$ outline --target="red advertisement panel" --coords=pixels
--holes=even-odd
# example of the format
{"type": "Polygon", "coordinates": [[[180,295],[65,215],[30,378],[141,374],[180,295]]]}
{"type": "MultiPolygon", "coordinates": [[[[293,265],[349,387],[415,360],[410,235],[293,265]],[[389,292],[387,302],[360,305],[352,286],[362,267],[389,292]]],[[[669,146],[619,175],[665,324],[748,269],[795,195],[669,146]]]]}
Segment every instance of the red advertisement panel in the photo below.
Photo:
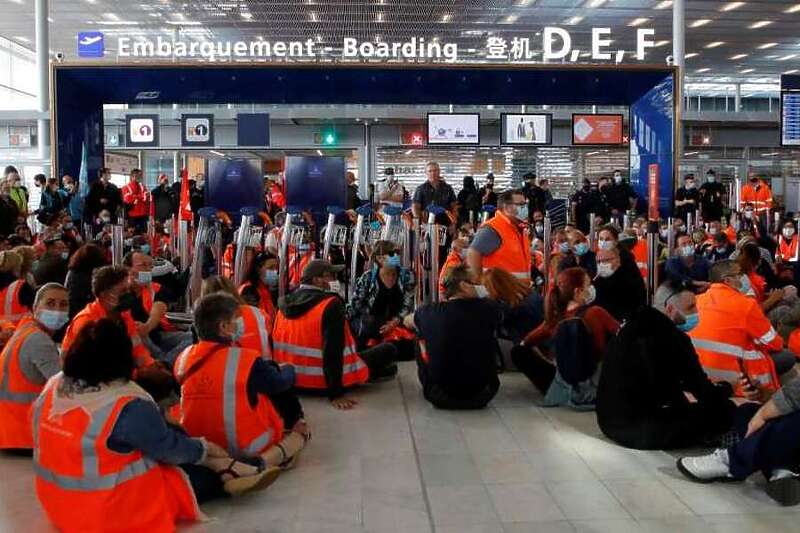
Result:
{"type": "Polygon", "coordinates": [[[574,114],[572,123],[573,137],[573,145],[619,145],[623,143],[623,116],[618,114],[574,114]]]}
{"type": "Polygon", "coordinates": [[[650,164],[648,167],[648,190],[649,194],[648,203],[648,220],[655,221],[659,219],[659,164],[650,164]]]}

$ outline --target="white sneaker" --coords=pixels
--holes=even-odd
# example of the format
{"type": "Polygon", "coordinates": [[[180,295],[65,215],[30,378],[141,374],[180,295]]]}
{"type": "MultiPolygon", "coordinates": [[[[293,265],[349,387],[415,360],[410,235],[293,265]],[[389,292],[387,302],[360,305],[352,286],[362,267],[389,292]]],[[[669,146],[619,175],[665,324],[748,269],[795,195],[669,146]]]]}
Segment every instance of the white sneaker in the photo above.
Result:
{"type": "Polygon", "coordinates": [[[677,467],[685,476],[694,481],[702,483],[710,483],[715,481],[728,480],[733,479],[729,471],[729,458],[727,449],[717,449],[712,453],[707,455],[695,457],[683,457],[677,461],[677,467]]]}

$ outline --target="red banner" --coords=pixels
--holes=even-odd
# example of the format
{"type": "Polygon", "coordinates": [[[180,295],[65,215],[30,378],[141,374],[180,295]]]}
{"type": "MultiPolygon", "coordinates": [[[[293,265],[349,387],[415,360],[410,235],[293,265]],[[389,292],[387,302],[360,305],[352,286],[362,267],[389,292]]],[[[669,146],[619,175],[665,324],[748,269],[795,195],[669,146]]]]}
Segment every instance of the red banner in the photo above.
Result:
{"type": "Polygon", "coordinates": [[[648,189],[649,195],[648,204],[648,217],[650,221],[657,221],[659,218],[659,164],[650,164],[648,167],[648,189]]]}
{"type": "Polygon", "coordinates": [[[184,167],[181,172],[181,193],[180,197],[179,220],[184,220],[189,221],[193,220],[193,216],[190,205],[190,186],[189,184],[188,169],[184,167]]]}

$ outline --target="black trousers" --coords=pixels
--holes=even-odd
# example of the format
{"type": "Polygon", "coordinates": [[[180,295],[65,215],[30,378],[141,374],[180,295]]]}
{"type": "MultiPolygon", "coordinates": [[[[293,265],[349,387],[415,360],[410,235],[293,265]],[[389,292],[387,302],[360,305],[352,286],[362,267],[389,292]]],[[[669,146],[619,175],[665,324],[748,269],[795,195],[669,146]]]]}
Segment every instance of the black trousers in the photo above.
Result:
{"type": "Polygon", "coordinates": [[[484,408],[495,396],[499,389],[499,380],[496,379],[487,384],[485,387],[469,397],[455,397],[449,394],[441,388],[438,384],[431,382],[428,375],[428,365],[419,357],[417,358],[418,372],[418,376],[423,388],[423,395],[431,404],[440,409],[457,410],[472,410],[484,408]]]}
{"type": "Polygon", "coordinates": [[[556,366],[538,356],[530,347],[518,345],[512,348],[510,353],[512,361],[519,371],[525,375],[543,395],[545,395],[555,377],[556,371],[556,366]]]}
{"type": "Polygon", "coordinates": [[[745,438],[748,422],[759,408],[758,404],[746,403],[739,407],[736,413],[736,429],[743,440],[729,448],[730,472],[736,479],[744,479],[756,471],[761,471],[768,480],[773,471],[777,469],[785,469],[795,471],[800,463],[800,410],[767,422],[760,430],[745,438]]]}
{"type": "Polygon", "coordinates": [[[359,355],[369,369],[370,380],[386,378],[396,375],[397,371],[397,349],[392,343],[382,343],[371,348],[359,351],[359,355]]]}
{"type": "Polygon", "coordinates": [[[291,430],[298,421],[304,417],[303,409],[298,397],[293,388],[280,394],[270,394],[269,398],[273,406],[281,417],[284,423],[284,427],[286,431],[291,430]]]}

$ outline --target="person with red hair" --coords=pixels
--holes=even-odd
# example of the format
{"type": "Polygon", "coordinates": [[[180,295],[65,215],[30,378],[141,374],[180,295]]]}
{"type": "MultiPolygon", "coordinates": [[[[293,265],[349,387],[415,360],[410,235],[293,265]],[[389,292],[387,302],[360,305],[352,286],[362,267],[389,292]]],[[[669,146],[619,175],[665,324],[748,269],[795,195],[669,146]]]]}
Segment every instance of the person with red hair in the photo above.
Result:
{"type": "Polygon", "coordinates": [[[512,349],[511,356],[514,363],[545,396],[545,406],[566,405],[578,408],[593,407],[597,384],[598,366],[605,354],[607,341],[619,328],[619,322],[601,307],[592,305],[595,299],[596,292],[589,276],[583,268],[573,267],[561,271],[556,277],[554,286],[546,298],[544,322],[528,334],[519,345],[512,349]]]}

